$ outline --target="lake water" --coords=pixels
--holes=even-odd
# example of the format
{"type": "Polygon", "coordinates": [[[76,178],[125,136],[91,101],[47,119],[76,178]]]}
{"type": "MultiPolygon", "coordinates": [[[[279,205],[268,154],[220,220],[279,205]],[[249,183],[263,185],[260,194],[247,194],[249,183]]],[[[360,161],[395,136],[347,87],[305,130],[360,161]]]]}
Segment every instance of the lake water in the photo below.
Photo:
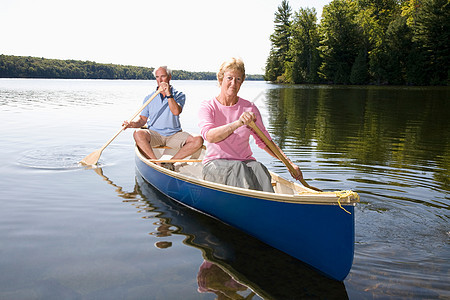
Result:
{"type": "MultiPolygon", "coordinates": [[[[258,104],[269,132],[290,158],[300,166],[308,183],[324,190],[350,189],[359,193],[361,200],[355,211],[356,244],[353,268],[344,282],[337,282],[324,277],[298,261],[224,224],[182,206],[165,197],[143,181],[135,172],[132,130],[123,131],[103,152],[97,169],[80,168],[78,161],[104,144],[120,129],[121,123],[140,108],[143,98],[156,86],[154,81],[52,80],[0,79],[0,286],[0,299],[216,299],[299,299],[306,298],[349,299],[450,298],[450,214],[450,88],[286,86],[257,82],[245,82],[239,95],[258,104]]],[[[212,81],[172,81],[173,85],[188,96],[182,119],[183,129],[198,134],[197,111],[200,102],[218,94],[217,83],[212,81]]],[[[289,174],[281,162],[275,161],[263,151],[254,147],[255,156],[272,170],[289,179],[289,174]]]]}

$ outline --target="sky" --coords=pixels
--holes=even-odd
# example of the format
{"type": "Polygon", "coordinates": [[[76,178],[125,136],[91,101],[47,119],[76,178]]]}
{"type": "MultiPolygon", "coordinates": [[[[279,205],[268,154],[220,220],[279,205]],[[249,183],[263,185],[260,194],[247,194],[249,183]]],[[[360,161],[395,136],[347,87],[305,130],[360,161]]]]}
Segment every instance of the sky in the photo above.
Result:
{"type": "MultiPolygon", "coordinates": [[[[0,54],[22,56],[29,56],[56,59],[69,59],[126,65],[153,67],[166,65],[175,70],[183,70],[197,72],[216,72],[223,61],[231,57],[239,57],[243,59],[247,74],[263,74],[265,65],[271,47],[269,38],[274,30],[274,15],[282,0],[229,0],[225,1],[205,0],[121,0],[0,0],[0,54]]],[[[332,0],[290,0],[289,4],[294,12],[302,8],[315,8],[320,19],[323,7],[332,0]]]]}

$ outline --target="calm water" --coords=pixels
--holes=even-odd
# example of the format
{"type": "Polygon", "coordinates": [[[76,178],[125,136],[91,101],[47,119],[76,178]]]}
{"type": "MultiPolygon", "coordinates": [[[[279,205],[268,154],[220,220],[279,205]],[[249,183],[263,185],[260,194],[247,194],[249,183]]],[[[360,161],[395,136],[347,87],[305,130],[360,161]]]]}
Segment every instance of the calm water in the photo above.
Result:
{"type": "MultiPolygon", "coordinates": [[[[450,298],[450,227],[449,218],[450,196],[450,88],[281,86],[258,82],[245,82],[239,95],[255,102],[261,109],[265,123],[275,140],[302,169],[307,182],[324,190],[352,189],[360,194],[361,200],[356,209],[356,239],[354,264],[344,283],[329,280],[295,260],[238,231],[169,200],[144,182],[135,173],[132,131],[127,130],[104,150],[96,170],[79,167],[77,162],[109,140],[120,127],[122,121],[133,115],[154,85],[152,81],[22,80],[2,79],[0,83],[0,191],[0,299],[216,299],[219,294],[233,299],[288,299],[311,298],[346,299],[450,298]]],[[[205,81],[173,81],[174,86],[186,93],[188,98],[182,117],[184,130],[198,133],[196,112],[200,101],[218,94],[217,83],[205,81]]],[[[255,149],[255,155],[270,169],[290,178],[281,162],[273,161],[263,150],[255,149]]]]}

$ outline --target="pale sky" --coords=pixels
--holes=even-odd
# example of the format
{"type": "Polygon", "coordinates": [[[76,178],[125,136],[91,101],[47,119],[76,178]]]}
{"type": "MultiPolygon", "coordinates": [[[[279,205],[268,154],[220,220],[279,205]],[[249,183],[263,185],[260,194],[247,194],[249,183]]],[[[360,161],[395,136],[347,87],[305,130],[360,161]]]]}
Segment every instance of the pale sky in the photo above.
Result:
{"type": "MultiPolygon", "coordinates": [[[[269,37],[274,32],[274,14],[282,0],[229,0],[225,1],[203,0],[119,0],[0,0],[0,54],[23,56],[32,56],[57,59],[70,59],[127,65],[150,67],[165,65],[176,70],[216,72],[223,60],[233,56],[243,58],[247,74],[263,74],[270,47],[269,37]]],[[[300,8],[315,7],[319,20],[324,6],[332,0],[290,0],[289,4],[295,12],[300,8]]]]}

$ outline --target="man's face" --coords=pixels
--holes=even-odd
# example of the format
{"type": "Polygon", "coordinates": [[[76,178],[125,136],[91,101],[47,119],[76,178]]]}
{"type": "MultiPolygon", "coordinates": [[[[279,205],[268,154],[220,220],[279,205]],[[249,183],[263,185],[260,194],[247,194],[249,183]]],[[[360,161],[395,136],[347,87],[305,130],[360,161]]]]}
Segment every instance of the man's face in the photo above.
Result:
{"type": "Polygon", "coordinates": [[[161,68],[160,68],[154,73],[156,74],[156,78],[158,86],[159,86],[161,82],[164,82],[169,84],[171,78],[167,73],[165,69],[161,68]]]}

